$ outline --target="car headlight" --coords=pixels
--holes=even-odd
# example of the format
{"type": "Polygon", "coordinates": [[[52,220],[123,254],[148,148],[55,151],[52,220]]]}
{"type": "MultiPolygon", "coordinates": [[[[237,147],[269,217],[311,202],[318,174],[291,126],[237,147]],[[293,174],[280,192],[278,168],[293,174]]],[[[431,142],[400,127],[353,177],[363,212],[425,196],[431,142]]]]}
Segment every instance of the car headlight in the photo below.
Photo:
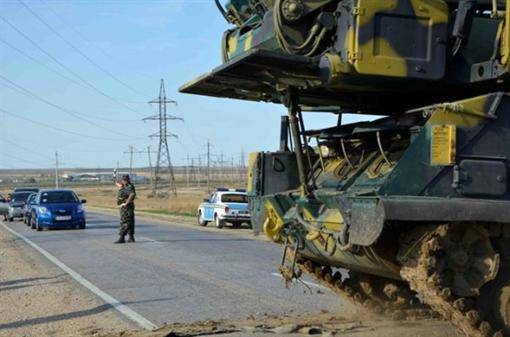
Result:
{"type": "Polygon", "coordinates": [[[9,211],[12,211],[10,212],[14,211],[14,208],[12,206],[9,206],[9,211]]]}
{"type": "Polygon", "coordinates": [[[39,212],[43,214],[50,214],[50,211],[45,207],[38,207],[39,212]]]}
{"type": "Polygon", "coordinates": [[[83,205],[79,204],[81,205],[78,205],[77,210],[78,213],[83,213],[84,211],[83,205]]]}

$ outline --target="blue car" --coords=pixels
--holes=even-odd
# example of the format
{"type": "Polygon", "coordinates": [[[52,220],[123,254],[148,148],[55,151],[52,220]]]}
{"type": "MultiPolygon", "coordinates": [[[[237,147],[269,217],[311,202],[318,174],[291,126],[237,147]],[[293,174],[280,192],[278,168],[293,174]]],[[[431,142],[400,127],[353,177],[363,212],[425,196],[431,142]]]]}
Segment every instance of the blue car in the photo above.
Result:
{"type": "Polygon", "coordinates": [[[39,191],[31,208],[31,228],[40,231],[43,229],[62,228],[74,228],[85,229],[86,223],[85,211],[83,205],[87,200],[80,200],[74,191],[62,189],[48,189],[39,191]]]}

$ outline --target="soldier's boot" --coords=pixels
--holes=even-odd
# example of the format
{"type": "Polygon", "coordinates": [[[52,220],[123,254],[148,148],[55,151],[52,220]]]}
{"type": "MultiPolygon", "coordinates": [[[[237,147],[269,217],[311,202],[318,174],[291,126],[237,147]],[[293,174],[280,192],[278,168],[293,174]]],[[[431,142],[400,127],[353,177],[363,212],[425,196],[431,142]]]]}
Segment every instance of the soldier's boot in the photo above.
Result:
{"type": "Polygon", "coordinates": [[[136,242],[135,241],[134,235],[130,235],[128,241],[126,242],[132,243],[136,242]]]}
{"type": "Polygon", "coordinates": [[[120,235],[118,240],[113,243],[116,244],[120,244],[125,243],[125,239],[124,236],[120,235]]]}

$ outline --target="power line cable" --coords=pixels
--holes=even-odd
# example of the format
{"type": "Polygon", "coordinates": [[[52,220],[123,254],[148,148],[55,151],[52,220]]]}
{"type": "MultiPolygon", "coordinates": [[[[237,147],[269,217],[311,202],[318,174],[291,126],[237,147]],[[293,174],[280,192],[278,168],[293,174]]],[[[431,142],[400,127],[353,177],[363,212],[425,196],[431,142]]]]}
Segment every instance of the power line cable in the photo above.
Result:
{"type": "Polygon", "coordinates": [[[141,116],[145,116],[144,115],[120,101],[113,97],[107,94],[100,89],[96,87],[74,71],[69,67],[64,64],[48,52],[22,31],[4,17],[0,15],[0,19],[15,31],[22,36],[33,45],[40,51],[64,69],[73,75],[86,85],[93,89],[97,93],[106,98],[128,110],[132,111],[141,116]]]}
{"type": "Polygon", "coordinates": [[[4,138],[0,138],[0,142],[6,143],[23,150],[27,152],[40,157],[40,158],[49,159],[49,158],[44,155],[40,153],[25,147],[20,145],[15,142],[4,138]]]}
{"type": "MultiPolygon", "coordinates": [[[[76,118],[86,122],[94,126],[115,134],[132,139],[129,135],[117,132],[117,131],[107,128],[90,120],[81,116],[84,114],[71,110],[67,109],[63,107],[45,99],[39,96],[25,88],[19,85],[0,74],[0,78],[13,86],[19,90],[16,90],[26,96],[32,97],[65,113],[73,116],[76,118]]],[[[139,139],[143,139],[140,136],[139,139]]]]}
{"type": "Polygon", "coordinates": [[[34,165],[41,165],[41,162],[37,162],[29,160],[8,154],[4,153],[0,153],[0,157],[4,157],[18,161],[34,165]]]}
{"type": "Polygon", "coordinates": [[[99,137],[92,136],[71,131],[64,129],[48,124],[30,119],[26,117],[17,114],[4,109],[0,108],[0,112],[2,112],[10,116],[29,122],[33,124],[64,133],[75,136],[99,140],[114,141],[121,141],[125,142],[127,140],[121,139],[115,139],[99,137]]]}
{"type": "MultiPolygon", "coordinates": [[[[91,88],[71,78],[56,70],[20,49],[15,46],[9,42],[1,38],[0,37],[0,42],[4,44],[17,52],[33,62],[53,73],[72,83],[81,87],[87,90],[91,90],[91,88]]],[[[126,120],[112,119],[95,116],[93,116],[94,119],[111,122],[137,122],[141,121],[137,119],[135,120],[126,120]]]]}
{"type": "Polygon", "coordinates": [[[72,49],[80,55],[85,59],[91,64],[111,78],[123,86],[136,93],[143,95],[139,91],[135,89],[118,78],[109,71],[103,67],[93,60],[81,50],[69,41],[52,26],[48,23],[29,6],[22,0],[17,1],[28,11],[40,22],[56,35],[63,41],[72,49]]]}
{"type": "Polygon", "coordinates": [[[46,64],[40,61],[34,57],[25,52],[9,42],[1,38],[0,37],[0,42],[6,45],[20,54],[31,60],[31,61],[35,63],[70,82],[71,82],[81,87],[86,89],[90,89],[90,88],[71,78],[54,69],[50,67],[46,64]]]}
{"type": "MultiPolygon", "coordinates": [[[[119,60],[118,57],[106,51],[88,38],[86,37],[84,33],[74,26],[66,19],[61,15],[55,11],[49,3],[44,0],[40,1],[47,4],[45,8],[49,11],[71,30],[75,33],[74,34],[87,44],[95,49],[101,53],[108,59],[114,59],[119,60]]],[[[131,69],[130,71],[135,73],[142,77],[155,81],[156,77],[151,76],[145,73],[131,69]]],[[[145,103],[147,102],[129,101],[125,101],[131,103],[145,103]]]]}

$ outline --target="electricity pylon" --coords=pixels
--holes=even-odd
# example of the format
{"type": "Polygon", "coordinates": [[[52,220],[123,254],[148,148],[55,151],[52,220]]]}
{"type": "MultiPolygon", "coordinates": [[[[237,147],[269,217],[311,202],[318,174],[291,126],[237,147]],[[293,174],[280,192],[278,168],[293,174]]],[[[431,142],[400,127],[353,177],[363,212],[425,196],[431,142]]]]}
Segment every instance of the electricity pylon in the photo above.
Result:
{"type": "Polygon", "coordinates": [[[161,79],[159,96],[157,99],[147,102],[150,104],[158,104],[159,108],[159,114],[142,119],[145,120],[155,120],[159,121],[159,132],[158,132],[149,136],[152,138],[159,138],[159,143],[157,155],[157,159],[155,169],[155,173],[152,192],[154,196],[165,194],[169,191],[177,196],[177,192],[173,168],[171,160],[168,142],[168,137],[174,138],[178,138],[178,135],[172,133],[167,130],[167,120],[183,120],[182,118],[167,114],[167,104],[177,104],[177,102],[166,98],[165,88],[163,79],[161,79]],[[164,176],[169,175],[169,183],[165,185],[164,176]]]}

